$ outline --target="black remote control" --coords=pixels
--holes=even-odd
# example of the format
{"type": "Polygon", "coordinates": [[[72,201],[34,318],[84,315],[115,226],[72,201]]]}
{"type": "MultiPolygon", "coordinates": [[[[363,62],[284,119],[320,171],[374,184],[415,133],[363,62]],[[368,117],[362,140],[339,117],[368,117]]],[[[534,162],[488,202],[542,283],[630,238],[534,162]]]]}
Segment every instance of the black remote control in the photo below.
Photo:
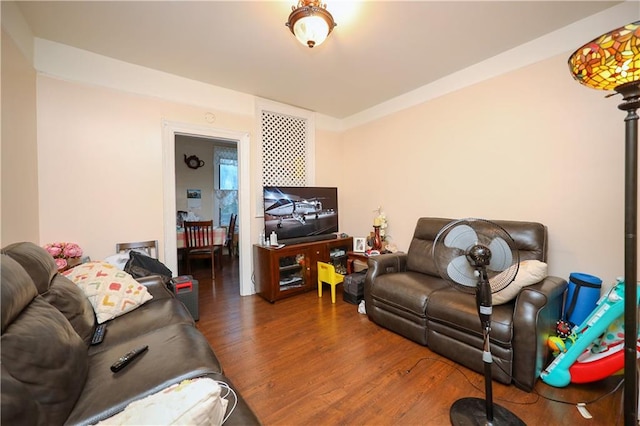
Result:
{"type": "Polygon", "coordinates": [[[121,357],[110,367],[112,372],[117,372],[124,368],[127,365],[134,359],[144,352],[148,349],[148,344],[139,348],[133,350],[127,353],[121,357]]]}
{"type": "Polygon", "coordinates": [[[100,343],[104,340],[104,338],[106,331],[106,325],[107,324],[103,323],[98,325],[96,329],[92,338],[91,345],[96,345],[100,343]]]}

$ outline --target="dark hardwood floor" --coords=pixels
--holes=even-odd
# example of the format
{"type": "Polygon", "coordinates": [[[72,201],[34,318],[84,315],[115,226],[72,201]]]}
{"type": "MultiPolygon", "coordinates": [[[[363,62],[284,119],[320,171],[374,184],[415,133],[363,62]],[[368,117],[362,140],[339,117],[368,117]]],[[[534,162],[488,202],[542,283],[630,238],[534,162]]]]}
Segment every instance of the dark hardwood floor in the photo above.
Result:
{"type": "MultiPolygon", "coordinates": [[[[210,266],[205,264],[193,274],[199,280],[199,303],[200,319],[197,325],[210,342],[226,373],[265,425],[449,425],[449,410],[452,403],[463,397],[484,398],[484,381],[482,376],[433,353],[428,349],[376,325],[357,312],[357,306],[343,302],[340,285],[336,304],[332,305],[328,291],[322,299],[313,291],[270,304],[258,295],[239,297],[238,259],[231,260],[225,253],[223,270],[217,271],[215,283],[209,278],[210,266]]],[[[612,394],[606,395],[621,381],[621,376],[613,376],[600,382],[557,389],[539,381],[531,394],[514,387],[493,382],[494,402],[515,413],[528,425],[621,425],[622,387],[612,394]],[[582,419],[574,403],[596,401],[586,406],[594,418],[590,420],[582,419]],[[572,402],[564,404],[551,399],[572,402]]]]}

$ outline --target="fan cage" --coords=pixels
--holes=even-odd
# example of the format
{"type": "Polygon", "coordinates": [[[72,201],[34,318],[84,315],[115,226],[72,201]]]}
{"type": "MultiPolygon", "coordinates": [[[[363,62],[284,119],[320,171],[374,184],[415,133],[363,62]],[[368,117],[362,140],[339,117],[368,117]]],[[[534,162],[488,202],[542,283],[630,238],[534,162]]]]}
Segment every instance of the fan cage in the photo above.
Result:
{"type": "MultiPolygon", "coordinates": [[[[467,251],[470,247],[465,250],[453,247],[448,247],[443,243],[449,233],[458,226],[467,225],[476,233],[477,238],[476,242],[488,248],[494,238],[502,238],[507,244],[511,252],[511,261],[509,266],[499,271],[495,271],[488,268],[486,270],[492,293],[497,292],[507,287],[516,277],[519,267],[519,254],[514,241],[506,230],[500,225],[485,219],[468,218],[453,221],[444,226],[437,234],[433,244],[432,253],[433,259],[440,276],[451,284],[455,289],[467,293],[475,293],[477,285],[463,285],[453,279],[447,270],[448,265],[456,258],[468,255],[467,251]]],[[[473,278],[468,276],[469,282],[477,283],[479,276],[474,274],[473,278]]]]}

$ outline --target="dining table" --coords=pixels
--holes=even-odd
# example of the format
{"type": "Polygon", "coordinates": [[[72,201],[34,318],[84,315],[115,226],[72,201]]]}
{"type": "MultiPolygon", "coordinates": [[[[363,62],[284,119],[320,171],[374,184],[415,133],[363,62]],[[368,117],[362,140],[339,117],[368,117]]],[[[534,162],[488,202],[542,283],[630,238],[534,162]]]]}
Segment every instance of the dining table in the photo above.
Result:
{"type": "MultiPolygon", "coordinates": [[[[213,245],[218,246],[223,246],[225,242],[227,232],[225,227],[217,227],[212,229],[212,237],[213,245]]],[[[177,233],[177,249],[184,249],[186,246],[186,234],[183,228],[177,228],[176,235],[177,233]]]]}
{"type": "MultiPolygon", "coordinates": [[[[179,274],[182,275],[186,269],[186,257],[184,252],[186,247],[186,234],[184,228],[177,228],[176,233],[176,240],[179,274]]],[[[225,243],[227,232],[226,227],[217,227],[212,229],[212,234],[211,238],[214,246],[218,246],[220,248],[217,253],[216,270],[221,268],[222,249],[225,243]]]]}

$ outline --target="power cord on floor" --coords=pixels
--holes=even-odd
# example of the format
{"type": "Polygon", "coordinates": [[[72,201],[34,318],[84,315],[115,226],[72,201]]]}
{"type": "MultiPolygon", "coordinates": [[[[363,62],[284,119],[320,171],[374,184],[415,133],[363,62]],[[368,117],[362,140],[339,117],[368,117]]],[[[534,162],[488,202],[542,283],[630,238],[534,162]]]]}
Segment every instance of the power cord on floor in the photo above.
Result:
{"type": "MultiPolygon", "coordinates": [[[[621,378],[615,385],[613,388],[606,392],[591,400],[583,402],[576,402],[561,400],[549,397],[541,394],[534,389],[533,392],[545,399],[557,403],[575,406],[583,417],[587,419],[592,419],[591,415],[586,407],[591,404],[595,403],[603,399],[616,393],[621,387],[624,382],[624,378],[621,378]]],[[[622,413],[622,405],[618,412],[618,416],[616,420],[615,425],[619,424],[620,417],[622,413]]]]}
{"type": "MultiPolygon", "coordinates": [[[[613,394],[620,389],[624,381],[623,377],[612,389],[591,400],[583,402],[578,402],[562,400],[546,396],[533,389],[532,392],[536,397],[534,401],[518,402],[502,398],[495,398],[498,400],[509,403],[519,405],[534,405],[542,398],[552,402],[575,406],[578,407],[579,405],[583,407],[597,402],[604,398],[613,394]]],[[[484,393],[484,389],[477,386],[458,365],[445,359],[432,357],[424,357],[417,360],[412,367],[406,370],[406,374],[409,374],[420,362],[429,360],[439,362],[453,368],[459,372],[472,387],[481,393],[484,393]]],[[[493,363],[506,374],[509,375],[499,363],[493,363]]],[[[514,378],[513,379],[514,382],[522,387],[525,387],[514,378]]]]}
{"type": "MultiPolygon", "coordinates": [[[[445,359],[440,358],[428,357],[423,357],[418,360],[412,367],[406,370],[406,374],[409,374],[420,362],[428,360],[439,362],[453,368],[460,373],[461,376],[465,378],[469,385],[481,393],[485,392],[484,388],[479,387],[474,383],[471,380],[460,367],[456,364],[452,362],[445,359]]],[[[516,402],[501,398],[495,398],[498,400],[514,404],[523,405],[533,405],[537,403],[539,399],[540,395],[536,393],[536,397],[534,401],[526,402],[516,402]]]]}
{"type": "MultiPolygon", "coordinates": [[[[576,402],[561,400],[546,396],[541,394],[534,388],[532,392],[540,397],[552,402],[576,406],[582,415],[586,418],[591,415],[586,410],[586,406],[594,403],[602,399],[615,393],[622,385],[624,378],[622,378],[612,389],[589,401],[581,402],[576,402]]],[[[506,374],[508,374],[502,367],[501,365],[496,363],[495,365],[506,374]]],[[[514,378],[512,378],[515,383],[521,386],[523,385],[514,378]]]]}

